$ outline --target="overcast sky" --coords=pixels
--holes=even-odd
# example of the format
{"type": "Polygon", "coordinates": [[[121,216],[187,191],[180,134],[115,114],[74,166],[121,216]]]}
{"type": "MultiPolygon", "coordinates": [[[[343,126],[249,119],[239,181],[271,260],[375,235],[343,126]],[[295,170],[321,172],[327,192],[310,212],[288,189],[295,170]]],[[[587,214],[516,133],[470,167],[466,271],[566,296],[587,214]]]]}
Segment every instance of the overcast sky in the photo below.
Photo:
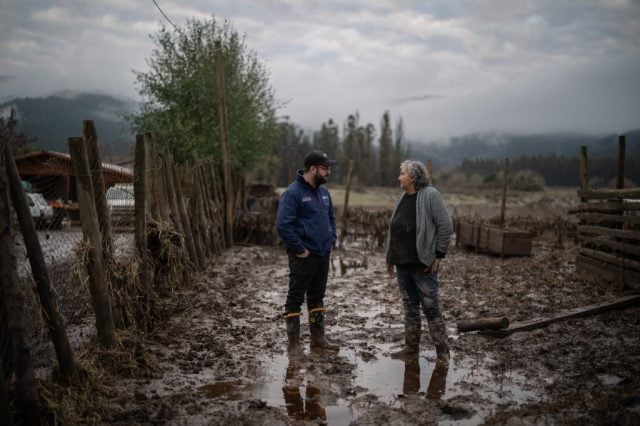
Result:
{"type": "MultiPolygon", "coordinates": [[[[640,127],[640,0],[438,0],[434,1],[388,0],[156,0],[168,17],[179,26],[191,17],[229,19],[236,31],[246,34],[247,44],[266,65],[277,98],[288,103],[278,112],[305,128],[316,129],[330,117],[343,124],[348,114],[359,111],[362,123],[371,122],[378,126],[383,112],[388,109],[394,119],[402,116],[409,139],[427,141],[476,132],[504,131],[523,133],[554,131],[577,131],[590,133],[621,132],[640,127]]],[[[168,24],[151,0],[0,0],[0,99],[18,96],[44,96],[65,90],[96,91],[136,99],[133,70],[144,71],[153,46],[149,36],[168,24]]]]}

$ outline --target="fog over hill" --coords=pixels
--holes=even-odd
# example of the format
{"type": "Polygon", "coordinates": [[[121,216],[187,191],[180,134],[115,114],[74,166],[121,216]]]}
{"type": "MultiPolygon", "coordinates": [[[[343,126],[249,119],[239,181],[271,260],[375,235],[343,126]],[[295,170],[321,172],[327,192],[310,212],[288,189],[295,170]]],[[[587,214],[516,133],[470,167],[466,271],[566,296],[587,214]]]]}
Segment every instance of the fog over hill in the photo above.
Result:
{"type": "Polygon", "coordinates": [[[132,101],[101,94],[64,92],[41,98],[17,98],[0,104],[0,114],[6,117],[11,107],[15,108],[19,121],[19,130],[23,131],[30,139],[36,139],[30,146],[35,149],[44,149],[62,152],[68,152],[67,141],[68,137],[82,136],[82,125],[84,120],[94,120],[97,129],[99,140],[103,148],[103,157],[110,162],[112,155],[117,159],[130,156],[133,138],[120,114],[135,107],[132,101]]]}
{"type": "MultiPolygon", "coordinates": [[[[426,142],[414,142],[410,144],[410,156],[420,160],[431,159],[437,166],[455,165],[460,164],[463,159],[493,159],[516,158],[524,156],[553,156],[578,157],[581,146],[586,146],[590,157],[617,157],[619,134],[607,134],[597,135],[576,133],[545,133],[525,135],[519,134],[478,133],[452,138],[445,142],[432,143],[426,142]]],[[[625,132],[627,158],[640,156],[640,128],[625,132]]]]}
{"type": "MultiPolygon", "coordinates": [[[[134,138],[120,114],[135,108],[134,101],[102,94],[64,92],[41,98],[17,98],[0,104],[0,114],[7,117],[9,108],[14,107],[17,111],[21,128],[29,138],[36,138],[32,148],[67,152],[67,138],[82,135],[82,121],[90,119],[95,121],[105,160],[111,161],[110,156],[120,159],[130,157],[134,138]]],[[[616,156],[618,134],[594,134],[569,133],[512,134],[496,133],[474,133],[436,142],[422,141],[410,141],[410,157],[422,160],[432,159],[435,167],[459,164],[465,159],[487,158],[492,159],[515,158],[523,156],[577,156],[581,146],[588,146],[589,156],[616,156]]],[[[640,156],[640,127],[626,132],[627,157],[640,156]]]]}

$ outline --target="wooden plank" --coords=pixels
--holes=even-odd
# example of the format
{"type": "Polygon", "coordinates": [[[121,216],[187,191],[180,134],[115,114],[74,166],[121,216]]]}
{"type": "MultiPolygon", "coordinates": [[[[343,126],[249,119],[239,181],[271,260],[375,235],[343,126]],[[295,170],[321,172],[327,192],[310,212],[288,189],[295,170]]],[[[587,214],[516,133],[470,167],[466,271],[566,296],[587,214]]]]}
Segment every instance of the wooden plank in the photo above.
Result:
{"type": "Polygon", "coordinates": [[[640,202],[593,202],[589,203],[581,203],[578,207],[577,212],[611,212],[634,211],[640,211],[640,202]]]}
{"type": "Polygon", "coordinates": [[[527,237],[515,236],[511,236],[508,234],[506,234],[503,245],[504,245],[503,251],[505,255],[518,255],[527,256],[531,255],[532,249],[532,239],[527,237]]]}
{"type": "Polygon", "coordinates": [[[473,238],[473,225],[468,223],[462,222],[458,223],[457,241],[461,244],[469,246],[474,246],[475,242],[473,238]]]}
{"type": "Polygon", "coordinates": [[[489,237],[490,231],[488,227],[482,226],[478,226],[477,228],[478,242],[477,247],[481,250],[488,250],[489,246],[489,237]]]}
{"type": "Polygon", "coordinates": [[[504,240],[505,232],[500,229],[486,227],[487,240],[486,249],[491,252],[497,254],[504,254],[504,240]]]}
{"type": "Polygon", "coordinates": [[[624,269],[631,269],[640,272],[640,262],[607,253],[597,250],[581,247],[579,250],[579,254],[594,258],[601,261],[620,267],[624,269]]]}
{"type": "Polygon", "coordinates": [[[591,316],[600,313],[612,310],[622,309],[631,306],[640,302],[640,294],[634,294],[636,295],[624,296],[613,301],[594,304],[574,309],[546,318],[538,318],[525,321],[512,323],[508,328],[501,330],[490,330],[478,332],[482,334],[498,337],[504,337],[517,332],[528,331],[544,327],[550,324],[568,319],[591,316]]]}
{"type": "Polygon", "coordinates": [[[581,198],[588,199],[621,199],[628,198],[632,199],[636,198],[640,198],[640,188],[628,188],[624,189],[615,189],[579,190],[577,195],[581,198]]]}
{"type": "Polygon", "coordinates": [[[631,225],[640,225],[640,216],[624,215],[619,215],[591,213],[582,213],[578,215],[579,219],[586,223],[625,223],[631,225]]]}
{"type": "Polygon", "coordinates": [[[589,246],[609,249],[613,251],[619,252],[621,254],[635,255],[640,256],[640,244],[636,245],[617,241],[606,238],[579,238],[579,242],[584,246],[589,246]]]}
{"type": "Polygon", "coordinates": [[[617,266],[586,256],[580,254],[576,256],[576,264],[578,272],[583,272],[583,269],[588,269],[584,272],[595,272],[601,276],[606,276],[617,281],[620,281],[626,284],[637,285],[640,281],[640,273],[634,271],[630,269],[621,268],[617,266]],[[584,266],[588,266],[588,268],[583,268],[584,266]]]}
{"type": "Polygon", "coordinates": [[[578,232],[584,234],[594,234],[603,235],[621,238],[633,240],[640,240],[640,232],[637,231],[613,229],[605,227],[595,226],[590,226],[585,225],[576,227],[578,232]]]}

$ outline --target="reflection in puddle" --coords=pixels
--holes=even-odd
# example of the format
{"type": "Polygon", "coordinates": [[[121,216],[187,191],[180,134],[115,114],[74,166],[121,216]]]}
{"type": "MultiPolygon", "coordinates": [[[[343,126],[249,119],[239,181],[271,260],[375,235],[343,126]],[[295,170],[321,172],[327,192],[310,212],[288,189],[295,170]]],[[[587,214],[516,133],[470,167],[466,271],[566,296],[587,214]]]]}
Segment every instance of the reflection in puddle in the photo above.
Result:
{"type": "Polygon", "coordinates": [[[319,388],[310,383],[303,384],[305,370],[301,369],[299,363],[291,360],[287,366],[285,383],[282,389],[284,399],[289,417],[299,420],[312,420],[319,419],[326,420],[326,413],[325,408],[319,403],[320,392],[319,388]],[[301,392],[305,393],[304,399],[301,392]]]}
{"type": "MultiPolygon", "coordinates": [[[[473,396],[475,415],[466,419],[457,419],[452,423],[479,423],[498,405],[510,404],[517,405],[537,399],[537,395],[532,391],[526,390],[527,378],[515,371],[493,371],[489,368],[495,364],[494,360],[483,354],[473,357],[462,357],[453,352],[450,363],[435,362],[432,352],[423,353],[420,357],[405,361],[395,360],[384,355],[392,352],[393,344],[376,344],[374,351],[379,358],[366,362],[354,347],[341,349],[340,355],[355,365],[353,372],[353,385],[354,393],[333,401],[331,405],[322,406],[324,388],[312,384],[313,376],[306,371],[304,363],[290,363],[286,354],[263,360],[265,376],[260,380],[260,384],[249,390],[251,398],[259,398],[271,406],[283,408],[293,420],[321,420],[333,425],[347,424],[358,419],[361,409],[354,404],[354,400],[364,395],[373,395],[380,401],[395,407],[401,407],[405,400],[418,397],[434,400],[446,400],[460,396],[473,396]]],[[[447,424],[447,417],[439,419],[440,424],[447,424]]]]}
{"type": "Polygon", "coordinates": [[[206,397],[212,399],[216,398],[233,401],[241,400],[246,398],[247,394],[250,394],[252,389],[250,385],[244,385],[237,381],[222,381],[202,386],[198,390],[203,393],[204,393],[206,397]]]}
{"type": "MultiPolygon", "coordinates": [[[[436,361],[426,391],[426,398],[434,400],[438,400],[445,394],[446,386],[446,382],[449,366],[448,362],[436,361]]],[[[420,360],[418,356],[405,360],[404,363],[403,395],[411,395],[420,393],[421,384],[420,375],[421,370],[420,365],[420,360]]]]}

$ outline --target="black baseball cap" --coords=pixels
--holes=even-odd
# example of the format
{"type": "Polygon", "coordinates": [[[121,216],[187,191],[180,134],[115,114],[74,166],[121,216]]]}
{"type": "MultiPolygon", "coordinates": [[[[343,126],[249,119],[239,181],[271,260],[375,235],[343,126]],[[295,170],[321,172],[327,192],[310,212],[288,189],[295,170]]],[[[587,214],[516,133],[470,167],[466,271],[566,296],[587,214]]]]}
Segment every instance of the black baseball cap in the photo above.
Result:
{"type": "Polygon", "coordinates": [[[313,150],[306,155],[304,159],[304,167],[308,168],[312,166],[318,166],[318,165],[330,167],[338,163],[338,162],[332,159],[325,153],[319,150],[313,150]]]}

